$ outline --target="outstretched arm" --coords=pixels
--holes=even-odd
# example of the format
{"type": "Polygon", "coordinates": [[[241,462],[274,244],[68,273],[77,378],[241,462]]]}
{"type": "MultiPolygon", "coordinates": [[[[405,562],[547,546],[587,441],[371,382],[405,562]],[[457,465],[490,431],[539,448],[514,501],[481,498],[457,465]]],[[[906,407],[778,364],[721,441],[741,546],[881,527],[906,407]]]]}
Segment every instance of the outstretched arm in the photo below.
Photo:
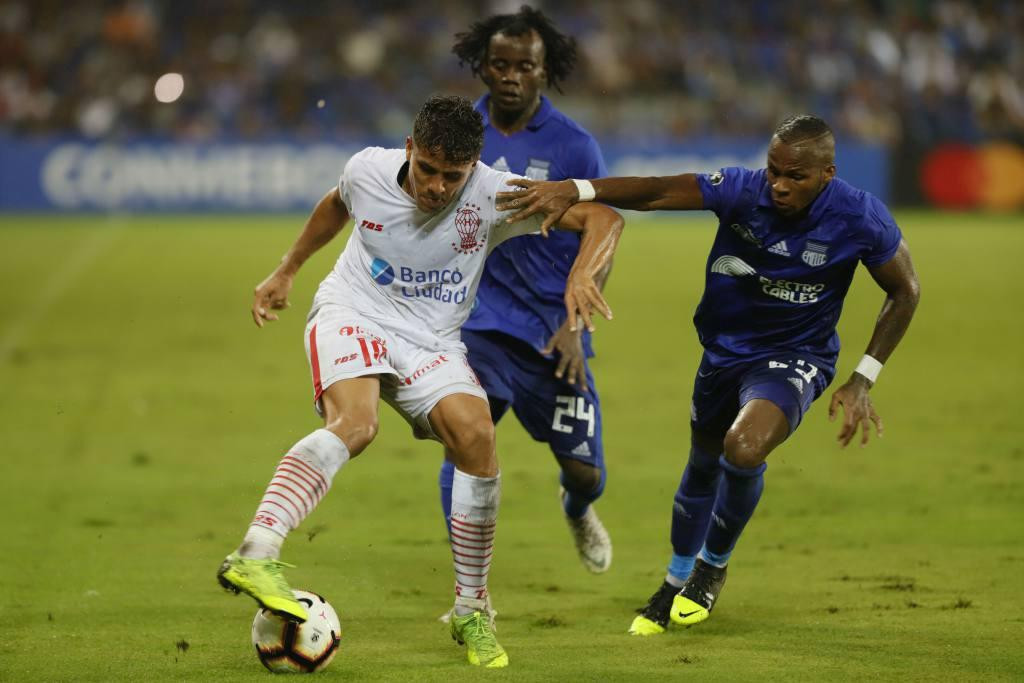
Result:
{"type": "Polygon", "coordinates": [[[302,232],[274,271],[255,288],[251,313],[257,326],[262,327],[265,321],[276,321],[279,316],[269,311],[283,309],[289,306],[287,297],[292,287],[294,276],[309,257],[326,244],[341,231],[350,216],[336,186],[320,200],[309,217],[302,232]]]}
{"type": "MultiPolygon", "coordinates": [[[[887,361],[907,330],[913,316],[920,297],[920,287],[905,240],[901,242],[895,254],[887,263],[869,269],[870,274],[885,293],[886,297],[865,354],[881,364],[887,361]]],[[[869,439],[870,421],[874,423],[880,437],[883,432],[882,421],[875,411],[869,397],[869,390],[874,384],[865,374],[855,371],[847,382],[833,394],[829,410],[830,420],[834,420],[839,406],[844,408],[844,420],[838,439],[845,448],[861,428],[861,444],[866,445],[869,439]]]]}
{"type": "MultiPolygon", "coordinates": [[[[542,350],[542,354],[552,354],[557,352],[558,358],[554,375],[561,380],[564,376],[568,383],[585,390],[587,386],[586,365],[586,358],[582,343],[582,328],[571,330],[574,326],[570,320],[566,319],[550,338],[542,350]]],[[[612,261],[593,278],[602,295],[612,267],[612,261]]]]}
{"type": "MultiPolygon", "coordinates": [[[[609,177],[589,181],[594,189],[595,197],[591,200],[618,208],[644,211],[657,210],[698,210],[703,208],[703,197],[695,174],[684,174],[673,176],[651,177],[609,177]]],[[[573,180],[553,181],[536,181],[525,179],[513,179],[508,184],[523,189],[497,193],[497,209],[502,210],[516,210],[514,214],[508,217],[508,222],[516,222],[537,213],[543,213],[546,217],[541,228],[544,234],[562,216],[566,209],[579,201],[579,189],[573,180]]]]}
{"type": "Polygon", "coordinates": [[[596,310],[607,319],[612,319],[612,312],[602,295],[598,280],[610,264],[624,225],[622,217],[616,212],[601,204],[585,203],[567,209],[557,223],[557,227],[582,233],[580,249],[566,282],[565,300],[570,331],[575,332],[580,319],[589,331],[595,330],[591,317],[592,310],[596,310]]]}

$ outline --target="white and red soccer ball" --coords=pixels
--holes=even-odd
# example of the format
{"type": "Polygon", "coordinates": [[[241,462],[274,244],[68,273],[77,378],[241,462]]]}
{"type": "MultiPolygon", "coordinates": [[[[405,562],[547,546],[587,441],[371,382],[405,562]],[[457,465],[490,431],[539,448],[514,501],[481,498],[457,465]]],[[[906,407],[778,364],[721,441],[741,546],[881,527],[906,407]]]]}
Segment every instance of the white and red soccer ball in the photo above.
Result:
{"type": "Polygon", "coordinates": [[[252,627],[252,640],[259,658],[266,668],[275,673],[311,673],[324,669],[334,657],[340,644],[341,629],[339,619],[334,609],[321,595],[307,591],[293,590],[295,597],[306,609],[309,616],[306,622],[300,624],[280,617],[263,608],[256,614],[252,627]]]}

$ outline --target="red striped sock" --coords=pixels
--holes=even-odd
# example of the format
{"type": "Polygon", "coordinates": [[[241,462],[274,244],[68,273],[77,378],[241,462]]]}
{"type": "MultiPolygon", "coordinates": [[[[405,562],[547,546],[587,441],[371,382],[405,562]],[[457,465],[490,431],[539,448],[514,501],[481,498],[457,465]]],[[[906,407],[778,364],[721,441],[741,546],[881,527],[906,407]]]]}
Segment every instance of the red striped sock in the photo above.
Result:
{"type": "Polygon", "coordinates": [[[340,439],[329,430],[321,429],[303,438],[283,456],[263,496],[240,551],[245,557],[277,557],[284,538],[312,512],[329,489],[334,475],[349,458],[348,450],[340,439]]]}
{"type": "Polygon", "coordinates": [[[488,594],[487,581],[494,545],[494,536],[500,493],[500,476],[490,478],[478,477],[466,474],[456,469],[453,478],[450,538],[452,548],[455,573],[456,613],[461,614],[482,609],[488,594]]]}

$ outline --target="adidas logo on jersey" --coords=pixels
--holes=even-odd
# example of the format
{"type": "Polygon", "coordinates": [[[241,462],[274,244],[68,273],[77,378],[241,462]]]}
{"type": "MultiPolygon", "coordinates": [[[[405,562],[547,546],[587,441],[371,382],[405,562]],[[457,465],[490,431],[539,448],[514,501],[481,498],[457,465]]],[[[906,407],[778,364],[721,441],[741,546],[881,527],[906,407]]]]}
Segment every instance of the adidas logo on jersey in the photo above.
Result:
{"type": "Polygon", "coordinates": [[[582,457],[591,457],[592,454],[586,441],[582,442],[571,451],[571,454],[582,457]]]}
{"type": "Polygon", "coordinates": [[[767,251],[781,256],[790,257],[791,255],[787,247],[785,240],[782,240],[773,245],[768,247],[767,251]]]}

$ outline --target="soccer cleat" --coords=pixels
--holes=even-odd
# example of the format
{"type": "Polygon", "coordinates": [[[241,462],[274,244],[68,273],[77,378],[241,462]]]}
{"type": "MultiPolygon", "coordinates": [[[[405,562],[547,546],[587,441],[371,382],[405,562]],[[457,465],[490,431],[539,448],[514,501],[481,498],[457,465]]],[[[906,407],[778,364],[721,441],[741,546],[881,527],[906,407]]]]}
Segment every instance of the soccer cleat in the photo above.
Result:
{"type": "MultiPolygon", "coordinates": [[[[579,558],[586,569],[593,573],[602,573],[608,570],[612,561],[612,543],[608,533],[598,517],[593,505],[589,505],[583,517],[576,519],[565,517],[574,541],[579,558]]],[[[560,491],[560,498],[563,502],[567,493],[563,487],[560,491]]]]}
{"type": "Polygon", "coordinates": [[[264,608],[288,620],[300,622],[305,622],[308,617],[306,610],[296,599],[282,572],[282,568],[290,568],[294,566],[270,558],[264,559],[242,558],[237,552],[229,555],[222,564],[217,575],[219,583],[226,589],[236,593],[243,592],[251,596],[264,608]]]}
{"type": "Polygon", "coordinates": [[[502,668],[508,666],[509,661],[508,656],[504,649],[497,641],[493,632],[493,625],[488,615],[480,611],[476,611],[460,617],[452,612],[450,619],[450,630],[452,638],[459,644],[465,644],[467,648],[467,659],[472,665],[488,668],[502,668]]]}
{"type": "Polygon", "coordinates": [[[667,582],[663,582],[656,592],[652,595],[645,607],[637,610],[638,616],[634,618],[628,632],[632,635],[646,636],[664,633],[670,620],[670,612],[674,598],[677,594],[679,589],[667,582]]]}
{"type": "MultiPolygon", "coordinates": [[[[490,623],[492,630],[496,632],[497,628],[496,623],[496,618],[498,614],[497,610],[493,608],[490,595],[489,593],[484,600],[484,609],[489,618],[490,623]]],[[[438,617],[438,621],[447,624],[449,624],[454,613],[454,609],[450,609],[438,617]]]]}
{"type": "Polygon", "coordinates": [[[726,569],[709,564],[698,558],[690,575],[673,601],[670,617],[673,622],[681,625],[692,626],[707,619],[717,600],[726,579],[726,569]]]}

